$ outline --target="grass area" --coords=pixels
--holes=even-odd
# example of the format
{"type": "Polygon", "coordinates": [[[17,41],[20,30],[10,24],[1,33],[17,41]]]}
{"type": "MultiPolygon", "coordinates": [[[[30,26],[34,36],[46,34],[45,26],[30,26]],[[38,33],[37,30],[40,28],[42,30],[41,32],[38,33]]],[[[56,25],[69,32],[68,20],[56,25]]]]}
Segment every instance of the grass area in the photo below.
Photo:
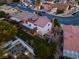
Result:
{"type": "Polygon", "coordinates": [[[19,28],[17,35],[19,37],[25,41],[29,41],[27,43],[31,45],[34,49],[35,55],[35,59],[53,59],[51,58],[55,59],[53,58],[56,51],[56,43],[48,44],[48,42],[46,40],[36,36],[32,36],[29,34],[20,29],[19,28]]]}

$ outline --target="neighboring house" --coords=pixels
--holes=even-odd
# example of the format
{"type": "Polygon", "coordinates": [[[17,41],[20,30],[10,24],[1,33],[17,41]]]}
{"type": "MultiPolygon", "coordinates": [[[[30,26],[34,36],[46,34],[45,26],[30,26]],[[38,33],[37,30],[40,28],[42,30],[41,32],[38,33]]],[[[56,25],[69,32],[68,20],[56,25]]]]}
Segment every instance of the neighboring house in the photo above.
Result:
{"type": "Polygon", "coordinates": [[[42,6],[43,9],[49,11],[50,9],[50,11],[54,9],[55,8],[57,8],[57,10],[61,11],[65,11],[63,12],[68,11],[69,5],[70,4],[64,3],[66,4],[62,3],[53,3],[55,4],[47,3],[43,3],[42,6]],[[62,7],[62,8],[61,9],[61,7],[62,7]]]}
{"type": "Polygon", "coordinates": [[[6,0],[8,4],[13,2],[13,0],[6,0]]]}
{"type": "Polygon", "coordinates": [[[66,11],[69,6],[69,4],[65,3],[66,4],[62,3],[64,4],[59,3],[55,3],[53,6],[53,8],[58,8],[56,9],[60,10],[64,11],[62,10],[66,11]]]}
{"type": "Polygon", "coordinates": [[[28,4],[32,2],[32,0],[20,0],[20,2],[24,4],[28,4]]]}
{"type": "Polygon", "coordinates": [[[77,26],[67,25],[63,25],[64,37],[64,49],[63,54],[64,56],[69,57],[73,59],[79,59],[79,28],[75,27],[77,26]]]}
{"type": "Polygon", "coordinates": [[[17,20],[15,21],[19,20],[23,22],[22,24],[28,28],[32,30],[36,28],[37,28],[36,32],[41,35],[43,35],[47,34],[50,30],[51,32],[52,24],[46,16],[38,16],[35,14],[34,14],[27,12],[22,12],[14,15],[12,15],[11,19],[13,20],[17,20]]]}
{"type": "Polygon", "coordinates": [[[30,56],[35,56],[33,48],[30,45],[21,39],[17,37],[15,37],[15,40],[14,41],[12,40],[10,41],[5,44],[4,44],[4,46],[2,46],[3,52],[8,53],[9,55],[10,56],[13,57],[15,54],[16,56],[21,56],[25,54],[26,55],[26,54],[29,55],[29,58],[30,56]],[[8,51],[9,50],[9,51],[8,51]],[[8,52],[7,51],[8,51],[8,52]]]}
{"type": "Polygon", "coordinates": [[[20,2],[30,2],[32,0],[20,0],[20,2]]]}
{"type": "Polygon", "coordinates": [[[12,3],[13,0],[0,0],[1,3],[12,3]]]}
{"type": "Polygon", "coordinates": [[[52,0],[56,3],[70,3],[70,2],[74,3],[76,1],[74,0],[52,0]]]}
{"type": "Polygon", "coordinates": [[[4,6],[0,6],[0,11],[4,11],[6,13],[13,14],[19,12],[17,9],[10,7],[12,6],[2,5],[4,6]]]}

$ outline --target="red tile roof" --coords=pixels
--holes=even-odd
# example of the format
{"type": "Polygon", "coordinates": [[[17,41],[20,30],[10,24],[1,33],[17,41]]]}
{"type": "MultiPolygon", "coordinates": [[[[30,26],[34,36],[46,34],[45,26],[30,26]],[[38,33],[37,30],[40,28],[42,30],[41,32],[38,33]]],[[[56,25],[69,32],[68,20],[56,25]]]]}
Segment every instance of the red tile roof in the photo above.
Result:
{"type": "Polygon", "coordinates": [[[11,15],[16,18],[17,18],[22,21],[25,21],[29,19],[27,18],[33,17],[34,20],[36,17],[36,15],[28,12],[22,12],[17,14],[11,15]]]}
{"type": "Polygon", "coordinates": [[[54,7],[52,8],[57,8],[59,10],[66,10],[66,8],[70,5],[66,3],[65,4],[57,3],[56,3],[52,5],[54,7]]]}
{"type": "Polygon", "coordinates": [[[25,22],[26,22],[26,20],[33,23],[34,24],[38,26],[43,27],[49,22],[49,19],[45,16],[38,16],[35,14],[30,13],[26,12],[20,12],[22,13],[14,14],[13,17],[17,18],[22,21],[25,22]],[[28,18],[29,18],[32,17],[32,20],[28,20],[28,18]]]}
{"type": "Polygon", "coordinates": [[[52,9],[52,4],[48,3],[44,3],[43,5],[42,3],[42,8],[43,6],[46,11],[47,11],[51,9],[52,9]]]}
{"type": "Polygon", "coordinates": [[[64,48],[69,50],[78,51],[79,53],[79,28],[76,27],[71,25],[63,25],[64,35],[64,48]]]}
{"type": "Polygon", "coordinates": [[[33,23],[37,25],[37,26],[44,27],[49,21],[49,19],[45,16],[39,16],[38,20],[34,22],[36,23],[33,23]]]}
{"type": "Polygon", "coordinates": [[[64,10],[65,12],[66,8],[70,5],[66,3],[65,4],[57,3],[52,4],[50,3],[43,3],[43,5],[41,6],[43,6],[46,11],[47,9],[47,11],[51,9],[56,8],[59,10],[64,10]]]}

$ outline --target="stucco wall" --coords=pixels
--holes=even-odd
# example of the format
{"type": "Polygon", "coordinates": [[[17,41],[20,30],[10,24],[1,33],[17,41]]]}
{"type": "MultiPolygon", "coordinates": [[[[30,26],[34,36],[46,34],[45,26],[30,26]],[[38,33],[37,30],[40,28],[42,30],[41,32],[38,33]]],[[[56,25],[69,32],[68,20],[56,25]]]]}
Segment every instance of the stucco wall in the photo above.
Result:
{"type": "Polygon", "coordinates": [[[51,22],[48,22],[46,26],[45,27],[41,27],[37,26],[38,29],[41,33],[43,35],[47,33],[51,30],[52,26],[51,22]],[[49,25],[48,26],[48,24],[49,24],[49,25]]]}

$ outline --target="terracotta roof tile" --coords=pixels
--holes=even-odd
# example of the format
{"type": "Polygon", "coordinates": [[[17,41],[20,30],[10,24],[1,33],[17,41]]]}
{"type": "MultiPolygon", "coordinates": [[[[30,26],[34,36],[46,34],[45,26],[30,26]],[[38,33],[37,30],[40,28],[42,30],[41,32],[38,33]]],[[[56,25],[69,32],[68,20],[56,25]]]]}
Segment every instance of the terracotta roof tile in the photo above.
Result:
{"type": "Polygon", "coordinates": [[[22,21],[25,22],[26,22],[27,19],[28,21],[33,23],[38,26],[43,27],[49,22],[49,19],[45,16],[39,16],[39,17],[36,15],[31,13],[27,13],[21,12],[23,13],[19,13],[12,16],[16,18],[17,18],[22,21]],[[32,20],[28,19],[32,17],[32,20]]]}
{"type": "Polygon", "coordinates": [[[34,24],[38,26],[43,27],[49,22],[49,19],[45,16],[39,16],[38,20],[37,21],[36,20],[34,24]]]}
{"type": "Polygon", "coordinates": [[[64,33],[64,48],[70,50],[78,51],[79,53],[79,28],[76,27],[71,25],[63,25],[64,33]]]}
{"type": "Polygon", "coordinates": [[[32,17],[33,17],[34,20],[36,17],[36,15],[28,12],[22,12],[17,14],[11,15],[16,18],[17,18],[22,21],[25,21],[32,17]]]}

